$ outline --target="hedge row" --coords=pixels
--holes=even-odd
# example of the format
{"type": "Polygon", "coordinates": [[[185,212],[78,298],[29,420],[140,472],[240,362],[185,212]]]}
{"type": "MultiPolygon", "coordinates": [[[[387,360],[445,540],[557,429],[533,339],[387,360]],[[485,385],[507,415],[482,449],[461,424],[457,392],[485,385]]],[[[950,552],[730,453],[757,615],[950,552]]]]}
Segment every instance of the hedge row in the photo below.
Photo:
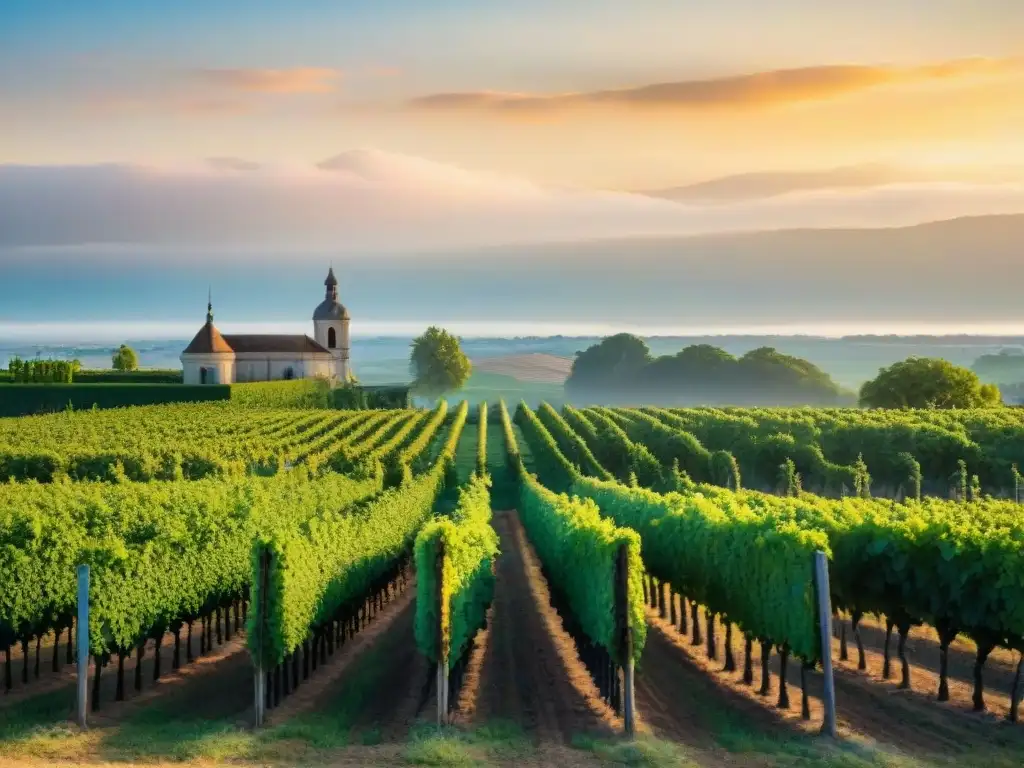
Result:
{"type": "Polygon", "coordinates": [[[130,371],[121,371],[110,369],[84,369],[76,372],[73,378],[73,383],[124,383],[167,384],[183,384],[183,371],[179,369],[150,369],[130,371]]]}
{"type": "Polygon", "coordinates": [[[414,632],[417,645],[422,653],[434,662],[443,661],[449,670],[463,655],[476,632],[484,624],[486,611],[493,597],[494,585],[493,565],[498,553],[498,536],[491,525],[490,478],[483,474],[476,474],[459,491],[459,500],[451,516],[430,521],[420,530],[415,543],[415,559],[417,571],[416,619],[414,632]],[[436,563],[439,551],[443,552],[442,583],[438,583],[436,563]]]}
{"type": "Polygon", "coordinates": [[[108,408],[187,402],[225,401],[232,398],[232,387],[227,385],[140,384],[9,384],[0,388],[0,417],[11,417],[56,412],[70,408],[74,410],[87,410],[93,407],[108,408]]]}

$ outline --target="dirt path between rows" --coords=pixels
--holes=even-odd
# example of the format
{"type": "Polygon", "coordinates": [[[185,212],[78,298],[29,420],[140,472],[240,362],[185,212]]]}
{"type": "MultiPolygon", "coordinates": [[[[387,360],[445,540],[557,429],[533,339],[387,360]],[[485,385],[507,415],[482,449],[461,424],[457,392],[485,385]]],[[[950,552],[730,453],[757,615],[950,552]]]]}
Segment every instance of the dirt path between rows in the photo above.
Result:
{"type": "MultiPolygon", "coordinates": [[[[935,699],[939,684],[939,640],[934,628],[924,625],[912,628],[906,643],[906,656],[910,665],[912,690],[935,699]]],[[[997,717],[1005,717],[1009,709],[1011,688],[1015,677],[1018,654],[1006,648],[997,648],[992,652],[983,668],[984,695],[987,710],[997,717]]],[[[949,647],[949,672],[950,706],[970,711],[972,707],[973,677],[976,649],[969,639],[958,637],[949,647]]],[[[882,676],[885,640],[885,624],[871,617],[864,617],[860,623],[860,633],[866,652],[867,670],[859,673],[886,686],[882,676]]],[[[839,662],[840,644],[838,640],[833,640],[833,656],[846,671],[857,672],[857,650],[849,619],[841,619],[846,627],[849,662],[839,662]]],[[[900,664],[897,654],[898,632],[894,629],[890,643],[892,675],[889,684],[897,684],[900,678],[900,664]]]]}
{"type": "Polygon", "coordinates": [[[487,628],[478,634],[468,665],[455,722],[473,726],[498,721],[512,722],[543,744],[571,743],[574,734],[613,735],[621,730],[621,721],[601,699],[590,675],[580,661],[573,640],[563,628],[560,617],[552,607],[549,590],[516,512],[495,513],[494,526],[499,535],[501,552],[497,562],[495,595],[487,628]]]}
{"type": "MultiPolygon", "coordinates": [[[[894,664],[895,680],[888,682],[879,679],[882,656],[871,648],[867,649],[868,673],[856,671],[856,648],[851,644],[851,662],[838,662],[838,640],[834,645],[837,716],[841,734],[898,751],[909,751],[921,755],[957,754],[984,745],[1024,745],[1024,727],[1005,723],[997,712],[979,714],[969,711],[970,685],[951,679],[951,703],[942,705],[933,698],[938,679],[928,669],[912,669],[912,690],[898,690],[898,662],[894,664]]],[[[657,730],[677,739],[700,745],[700,709],[693,714],[698,724],[696,732],[686,731],[687,714],[680,725],[674,712],[665,713],[657,708],[664,695],[647,702],[647,685],[668,692],[680,686],[700,687],[701,681],[679,679],[679,683],[668,683],[678,665],[692,664],[709,685],[736,698],[731,706],[747,714],[753,708],[762,710],[762,714],[791,729],[812,732],[819,730],[823,719],[821,673],[808,671],[809,721],[801,718],[800,663],[791,658],[787,672],[790,708],[777,709],[779,656],[771,653],[771,693],[764,698],[757,694],[760,681],[760,644],[753,644],[751,658],[755,678],[753,687],[741,682],[744,659],[742,635],[734,631],[732,647],[738,670],[734,673],[723,672],[725,630],[717,627],[718,658],[712,661],[707,655],[705,619],[701,610],[701,622],[705,642],[698,646],[692,644],[692,626],[686,636],[654,610],[648,609],[650,632],[637,691],[638,709],[647,715],[657,730]]],[[[985,696],[991,705],[1000,699],[997,691],[985,696]]],[[[685,704],[685,698],[677,696],[676,708],[685,704]]]]}
{"type": "Polygon", "coordinates": [[[429,686],[432,677],[427,660],[419,653],[414,640],[416,581],[411,577],[403,593],[390,601],[369,625],[339,649],[293,694],[282,700],[281,705],[268,713],[268,724],[273,725],[301,715],[330,713],[347,707],[353,712],[346,724],[356,731],[375,730],[384,741],[404,741],[411,727],[419,718],[436,718],[429,686]]]}

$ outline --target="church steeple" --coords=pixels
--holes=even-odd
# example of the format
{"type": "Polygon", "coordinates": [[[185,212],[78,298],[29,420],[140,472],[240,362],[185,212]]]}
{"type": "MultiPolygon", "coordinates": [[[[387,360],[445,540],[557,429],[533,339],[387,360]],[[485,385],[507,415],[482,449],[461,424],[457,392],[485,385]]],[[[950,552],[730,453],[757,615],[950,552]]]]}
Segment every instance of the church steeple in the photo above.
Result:
{"type": "Polygon", "coordinates": [[[325,298],[315,309],[313,315],[315,341],[331,352],[335,359],[335,373],[332,378],[339,382],[348,382],[351,372],[349,365],[349,354],[350,346],[349,325],[350,319],[348,311],[338,300],[338,282],[331,264],[324,284],[326,289],[325,298]]]}
{"type": "Polygon", "coordinates": [[[338,299],[338,282],[333,271],[333,266],[331,266],[327,277],[325,281],[326,290],[325,295],[326,300],[336,302],[338,299]]]}

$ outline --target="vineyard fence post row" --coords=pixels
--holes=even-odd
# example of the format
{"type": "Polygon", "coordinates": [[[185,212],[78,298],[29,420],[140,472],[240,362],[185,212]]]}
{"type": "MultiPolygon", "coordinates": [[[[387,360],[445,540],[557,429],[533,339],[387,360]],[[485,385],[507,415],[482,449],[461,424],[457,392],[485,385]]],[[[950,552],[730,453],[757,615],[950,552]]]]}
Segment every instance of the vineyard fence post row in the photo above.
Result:
{"type": "Polygon", "coordinates": [[[255,725],[258,729],[264,725],[266,708],[266,678],[263,667],[263,662],[266,652],[266,609],[271,555],[269,549],[264,549],[260,554],[258,575],[259,603],[255,606],[256,614],[255,619],[256,643],[257,653],[254,667],[255,725]]]}
{"type": "Polygon", "coordinates": [[[437,722],[439,727],[448,723],[448,692],[449,686],[448,663],[449,650],[446,646],[446,634],[444,624],[445,607],[443,603],[444,599],[444,568],[445,548],[443,538],[438,537],[436,544],[435,557],[435,573],[437,624],[438,633],[437,642],[438,665],[437,670],[437,722]]]}
{"type": "MultiPolygon", "coordinates": [[[[87,728],[89,669],[89,594],[90,572],[89,564],[82,564],[77,567],[77,688],[77,717],[78,725],[83,729],[87,728]]],[[[29,661],[26,656],[25,663],[29,661]]]]}
{"type": "Polygon", "coordinates": [[[834,676],[832,661],[832,614],[830,594],[828,563],[826,554],[819,550],[814,557],[815,582],[817,594],[823,675],[823,696],[824,716],[822,732],[833,738],[837,738],[837,727],[834,676]]]}
{"type": "Polygon", "coordinates": [[[627,544],[621,544],[617,552],[615,574],[615,597],[616,637],[619,643],[618,653],[623,669],[623,714],[625,734],[632,739],[635,735],[634,669],[633,652],[633,638],[629,612],[629,561],[627,544]]]}

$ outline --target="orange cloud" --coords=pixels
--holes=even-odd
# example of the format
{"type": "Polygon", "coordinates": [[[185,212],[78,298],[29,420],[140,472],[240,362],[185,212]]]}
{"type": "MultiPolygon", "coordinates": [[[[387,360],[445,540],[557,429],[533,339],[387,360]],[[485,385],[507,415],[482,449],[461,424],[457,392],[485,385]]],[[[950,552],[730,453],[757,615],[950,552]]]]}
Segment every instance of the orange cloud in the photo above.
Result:
{"type": "Polygon", "coordinates": [[[196,72],[197,77],[208,84],[228,89],[253,92],[284,94],[291,93],[321,93],[334,91],[342,73],[336,69],[307,67],[288,69],[204,69],[196,72]]]}
{"type": "Polygon", "coordinates": [[[662,83],[630,88],[548,95],[485,91],[440,93],[420,97],[407,102],[407,106],[421,110],[474,110],[504,113],[545,112],[592,106],[671,109],[757,108],[789,103],[824,100],[843,95],[890,85],[927,83],[973,77],[1024,72],[1024,58],[999,59],[974,58],[910,67],[855,65],[828,65],[761,72],[720,78],[662,83]]]}

